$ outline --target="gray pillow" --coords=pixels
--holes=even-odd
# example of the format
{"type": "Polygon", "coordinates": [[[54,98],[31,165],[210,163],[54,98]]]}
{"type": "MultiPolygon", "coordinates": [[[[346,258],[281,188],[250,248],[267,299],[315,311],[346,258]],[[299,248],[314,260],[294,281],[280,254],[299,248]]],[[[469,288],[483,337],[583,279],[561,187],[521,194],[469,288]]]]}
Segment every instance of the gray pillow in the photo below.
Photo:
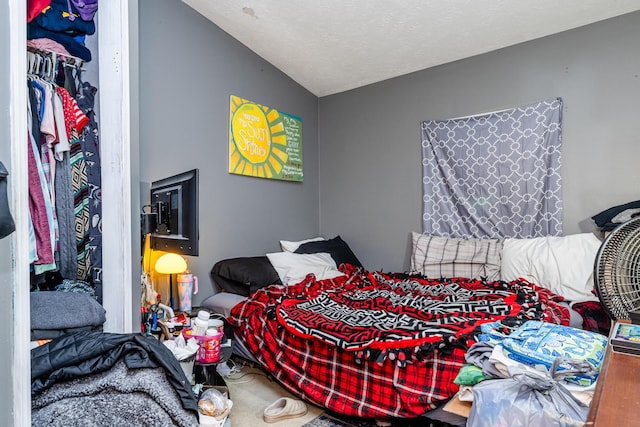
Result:
{"type": "Polygon", "coordinates": [[[485,278],[491,281],[500,280],[500,274],[502,254],[503,240],[491,239],[464,239],[434,236],[413,232],[412,237],[412,244],[411,269],[412,273],[418,273],[430,278],[451,277],[461,277],[475,279],[485,278]]]}

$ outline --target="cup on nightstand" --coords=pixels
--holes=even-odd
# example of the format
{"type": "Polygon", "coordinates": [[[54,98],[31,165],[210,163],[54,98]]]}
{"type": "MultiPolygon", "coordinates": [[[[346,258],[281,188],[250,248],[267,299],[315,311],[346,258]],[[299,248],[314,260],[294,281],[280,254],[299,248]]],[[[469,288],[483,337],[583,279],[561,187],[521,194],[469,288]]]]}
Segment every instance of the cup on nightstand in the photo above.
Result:
{"type": "Polygon", "coordinates": [[[212,328],[216,329],[221,335],[222,333],[222,338],[224,335],[224,321],[220,319],[214,319],[209,319],[208,323],[208,327],[211,329],[212,328]]]}

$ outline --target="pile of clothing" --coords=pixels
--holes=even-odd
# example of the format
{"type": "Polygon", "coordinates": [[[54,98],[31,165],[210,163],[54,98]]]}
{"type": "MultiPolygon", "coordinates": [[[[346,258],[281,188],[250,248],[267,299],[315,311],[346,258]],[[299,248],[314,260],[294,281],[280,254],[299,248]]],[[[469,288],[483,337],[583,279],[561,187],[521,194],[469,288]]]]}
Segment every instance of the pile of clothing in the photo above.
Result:
{"type": "Polygon", "coordinates": [[[70,426],[91,425],[122,426],[126,425],[198,427],[198,411],[197,402],[190,385],[178,362],[169,350],[156,339],[138,334],[118,334],[89,331],[63,335],[48,343],[35,348],[31,352],[31,382],[32,426],[70,426]]]}
{"type": "Polygon", "coordinates": [[[605,231],[610,231],[622,224],[640,215],[640,200],[629,202],[624,204],[611,207],[593,216],[592,218],[600,230],[605,231]]]}
{"type": "Polygon", "coordinates": [[[593,332],[539,321],[527,321],[517,329],[509,328],[499,322],[486,323],[481,326],[482,334],[478,336],[478,341],[470,347],[465,356],[467,365],[463,366],[454,382],[460,386],[458,399],[472,402],[467,427],[478,427],[504,425],[553,426],[560,427],[582,425],[586,420],[607,343],[607,337],[593,332]]]}
{"type": "Polygon", "coordinates": [[[94,17],[98,7],[98,0],[28,0],[27,5],[27,39],[31,41],[30,46],[76,57],[87,62],[91,60],[91,52],[85,45],[85,36],[94,34],[96,29],[94,17]]]}
{"type": "MultiPolygon", "coordinates": [[[[87,293],[60,290],[56,291],[30,292],[30,338],[32,343],[41,340],[50,340],[71,333],[83,331],[102,331],[103,325],[106,320],[106,311],[96,300],[94,296],[87,293]]],[[[63,283],[71,282],[67,280],[63,283]]]]}

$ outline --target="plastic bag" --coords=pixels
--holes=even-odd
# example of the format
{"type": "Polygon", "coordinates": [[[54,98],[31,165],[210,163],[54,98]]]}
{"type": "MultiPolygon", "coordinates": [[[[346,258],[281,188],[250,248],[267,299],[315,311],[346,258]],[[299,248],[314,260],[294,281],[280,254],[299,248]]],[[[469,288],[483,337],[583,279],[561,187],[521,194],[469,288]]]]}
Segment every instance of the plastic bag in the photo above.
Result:
{"type": "Polygon", "coordinates": [[[206,415],[211,416],[219,416],[225,413],[227,406],[227,398],[219,391],[215,389],[208,389],[203,392],[199,399],[198,405],[200,412],[206,415]]]}
{"type": "Polygon", "coordinates": [[[201,395],[198,401],[199,416],[200,426],[205,427],[223,427],[233,405],[232,401],[228,399],[226,393],[222,393],[215,389],[206,389],[201,395]]]}
{"type": "Polygon", "coordinates": [[[473,403],[466,426],[471,427],[580,427],[585,424],[589,411],[589,407],[581,403],[563,386],[554,377],[556,369],[562,358],[558,358],[549,374],[530,372],[517,367],[511,371],[511,378],[484,381],[473,387],[473,403]]]}

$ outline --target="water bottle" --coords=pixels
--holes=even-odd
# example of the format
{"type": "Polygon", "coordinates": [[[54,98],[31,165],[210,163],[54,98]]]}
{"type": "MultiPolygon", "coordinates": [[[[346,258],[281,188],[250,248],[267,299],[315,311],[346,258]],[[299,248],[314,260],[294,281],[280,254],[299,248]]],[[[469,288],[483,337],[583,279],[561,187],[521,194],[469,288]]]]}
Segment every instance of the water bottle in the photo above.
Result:
{"type": "Polygon", "coordinates": [[[197,317],[194,321],[192,329],[192,335],[196,335],[200,336],[204,336],[209,326],[209,321],[210,313],[205,311],[200,310],[197,317]]]}

